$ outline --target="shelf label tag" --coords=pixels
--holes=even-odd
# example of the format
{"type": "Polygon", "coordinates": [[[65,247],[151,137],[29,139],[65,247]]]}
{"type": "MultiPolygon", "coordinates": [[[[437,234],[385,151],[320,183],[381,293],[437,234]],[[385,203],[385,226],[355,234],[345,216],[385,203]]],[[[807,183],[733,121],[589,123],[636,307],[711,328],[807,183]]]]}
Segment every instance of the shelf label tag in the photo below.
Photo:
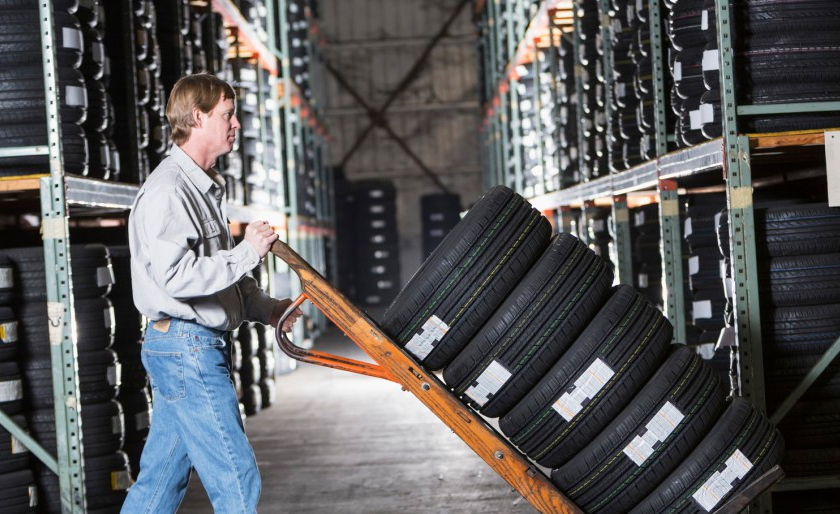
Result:
{"type": "Polygon", "coordinates": [[[9,288],[13,287],[14,283],[13,272],[11,268],[0,268],[0,288],[9,288]]]}
{"type": "Polygon", "coordinates": [[[63,335],[62,330],[63,324],[64,304],[61,302],[48,302],[47,306],[48,312],[48,324],[49,340],[51,345],[58,345],[62,343],[63,335]]]}
{"type": "Polygon", "coordinates": [[[752,206],[753,202],[753,187],[735,187],[731,189],[730,197],[731,209],[743,209],[752,206]]]}
{"type": "Polygon", "coordinates": [[[709,29],[709,11],[707,10],[703,10],[701,16],[701,30],[705,31],[709,29]]]}
{"type": "Polygon", "coordinates": [[[704,511],[709,512],[743,479],[753,466],[749,459],[737,448],[731,456],[727,459],[722,468],[712,474],[710,478],[704,483],[700,487],[692,496],[697,503],[704,511]]]}
{"type": "Polygon", "coordinates": [[[502,364],[494,359],[475,381],[471,385],[464,393],[474,400],[478,405],[482,406],[497,393],[512,375],[502,364]]]}
{"type": "Polygon", "coordinates": [[[442,339],[448,331],[450,327],[435,315],[432,315],[424,324],[419,332],[417,332],[405,346],[405,349],[414,355],[419,359],[425,359],[434,348],[442,339]]]}
{"type": "Polygon", "coordinates": [[[574,383],[572,387],[559,398],[553,405],[553,409],[557,412],[567,421],[571,421],[583,408],[587,404],[591,398],[595,397],[615,373],[606,363],[599,359],[595,359],[574,383]]]}
{"type": "Polygon", "coordinates": [[[683,419],[684,415],[672,404],[666,401],[661,408],[645,426],[642,434],[637,436],[625,447],[623,451],[637,466],[641,466],[654,452],[658,446],[669,437],[683,419]]]}
{"type": "Polygon", "coordinates": [[[827,131],[825,134],[825,145],[828,197],[828,204],[832,207],[840,207],[840,131],[827,131]]]}
{"type": "Polygon", "coordinates": [[[702,58],[702,71],[712,71],[719,70],[719,53],[717,48],[712,50],[704,50],[702,58]]]}

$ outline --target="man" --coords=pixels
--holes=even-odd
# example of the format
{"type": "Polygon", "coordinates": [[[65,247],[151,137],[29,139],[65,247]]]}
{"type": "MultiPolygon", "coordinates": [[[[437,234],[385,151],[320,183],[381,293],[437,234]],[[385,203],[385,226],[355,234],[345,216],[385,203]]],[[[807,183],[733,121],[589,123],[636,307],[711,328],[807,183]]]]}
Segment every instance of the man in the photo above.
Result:
{"type": "MultiPolygon", "coordinates": [[[[271,299],[247,273],[261,261],[278,237],[265,220],[248,224],[242,243],[234,245],[228,229],[224,181],[212,167],[219,156],[229,153],[240,125],[235,115],[235,94],[230,85],[209,73],[180,78],[171,91],[166,114],[172,128],[173,148],[139,191],[128,221],[134,301],[139,311],[149,319],[142,348],[142,361],[150,377],[154,399],[153,421],[140,463],[140,473],[123,506],[122,513],[175,513],[184,495],[192,466],[198,472],[216,513],[253,513],[259,500],[261,482],[254,455],[243,429],[230,372],[229,332],[246,320],[276,325],[291,301],[271,299]]],[[[282,327],[287,332],[300,314],[297,309],[282,327]]]]}

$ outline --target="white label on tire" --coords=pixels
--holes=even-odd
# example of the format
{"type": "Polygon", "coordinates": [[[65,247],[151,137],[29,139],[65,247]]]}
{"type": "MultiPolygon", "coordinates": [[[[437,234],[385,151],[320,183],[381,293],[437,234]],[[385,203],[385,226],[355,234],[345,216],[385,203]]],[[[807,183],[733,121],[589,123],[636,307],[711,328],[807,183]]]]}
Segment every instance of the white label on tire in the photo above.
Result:
{"type": "Polygon", "coordinates": [[[111,386],[115,386],[119,385],[121,376],[121,365],[118,363],[114,365],[107,368],[107,378],[108,382],[111,386]]]}
{"type": "Polygon", "coordinates": [[[104,309],[103,317],[104,325],[109,331],[115,324],[113,307],[108,307],[104,309]]]}
{"type": "Polygon", "coordinates": [[[10,288],[14,286],[13,272],[11,268],[0,268],[0,288],[10,288]]]}
{"type": "Polygon", "coordinates": [[[132,485],[132,481],[130,475],[127,471],[124,470],[120,471],[115,471],[111,473],[111,486],[113,491],[126,490],[132,485]]]}
{"type": "Polygon", "coordinates": [[[674,64],[673,78],[675,82],[677,82],[681,81],[682,77],[682,66],[680,61],[676,61],[674,64]]]}
{"type": "Polygon", "coordinates": [[[685,218],[684,227],[684,238],[689,236],[693,233],[693,229],[692,222],[690,217],[685,218]]]}
{"type": "Polygon", "coordinates": [[[692,130],[698,130],[702,128],[701,111],[698,109],[689,112],[690,128],[692,130]]]}
{"type": "Polygon", "coordinates": [[[105,59],[104,45],[100,42],[94,42],[91,44],[92,56],[92,60],[97,63],[104,63],[105,59]]]}
{"type": "Polygon", "coordinates": [[[11,454],[15,454],[28,453],[30,450],[13,435],[11,435],[11,454]]]}
{"type": "Polygon", "coordinates": [[[727,267],[725,259],[720,259],[719,262],[719,274],[721,279],[725,281],[727,274],[727,267]]]}
{"type": "Polygon", "coordinates": [[[37,490],[36,486],[33,485],[28,487],[29,502],[29,506],[31,507],[35,507],[38,505],[37,494],[37,490]]]}
{"type": "Polygon", "coordinates": [[[724,290],[726,298],[734,298],[734,288],[735,290],[734,281],[731,277],[726,277],[724,280],[724,290]]]}
{"type": "Polygon", "coordinates": [[[703,10],[701,14],[701,30],[705,31],[709,29],[709,15],[708,10],[703,10]]]}
{"type": "Polygon", "coordinates": [[[19,400],[23,399],[22,384],[21,379],[16,379],[14,380],[9,380],[0,382],[0,402],[7,402],[19,400]]]}
{"type": "Polygon", "coordinates": [[[667,401],[646,425],[642,433],[636,436],[627,446],[623,451],[637,466],[641,466],[654,452],[660,443],[668,438],[685,416],[672,404],[667,401]]]}
{"type": "Polygon", "coordinates": [[[693,318],[695,321],[699,319],[708,319],[712,317],[712,304],[710,300],[704,300],[697,302],[693,302],[693,318]]]}
{"type": "Polygon", "coordinates": [[[87,93],[86,89],[78,86],[73,86],[67,85],[64,90],[65,96],[65,103],[69,106],[78,106],[87,107],[88,104],[87,99],[87,93]]]}
{"type": "Polygon", "coordinates": [[[405,349],[421,360],[426,357],[449,330],[449,326],[436,316],[432,315],[406,345],[405,349]]]}
{"type": "Polygon", "coordinates": [[[705,124],[708,123],[713,123],[715,120],[715,115],[714,106],[711,104],[700,104],[700,111],[701,123],[705,124]]]}
{"type": "Polygon", "coordinates": [[[83,42],[83,36],[80,29],[72,27],[66,27],[62,29],[62,39],[64,48],[72,48],[82,52],[84,47],[83,42]]]}
{"type": "Polygon", "coordinates": [[[123,421],[122,417],[120,415],[112,416],[112,434],[121,434],[124,432],[123,421]]]}
{"type": "Polygon", "coordinates": [[[135,415],[135,427],[136,431],[145,430],[143,429],[149,428],[150,424],[150,411],[143,411],[135,415]]]}
{"type": "Polygon", "coordinates": [[[719,70],[719,63],[718,59],[719,55],[718,49],[711,50],[705,50],[703,54],[702,61],[702,71],[712,71],[719,70]]]}
{"type": "Polygon", "coordinates": [[[617,82],[615,85],[615,93],[617,98],[624,98],[626,95],[626,83],[622,82],[617,82]]]}
{"type": "Polygon", "coordinates": [[[478,404],[482,406],[494,395],[498,392],[505,383],[509,380],[512,375],[504,366],[494,359],[489,365],[464,393],[471,398],[478,404]]]}
{"type": "Polygon", "coordinates": [[[115,278],[112,266],[109,264],[105,266],[98,267],[96,271],[96,275],[97,287],[103,287],[115,284],[115,278]]]}
{"type": "Polygon", "coordinates": [[[694,275],[699,272],[700,260],[700,256],[693,256],[688,259],[688,269],[689,275],[694,275]]]}
{"type": "Polygon", "coordinates": [[[639,273],[637,277],[638,287],[641,288],[648,288],[649,286],[649,278],[647,274],[643,273],[639,273]]]}
{"type": "Polygon", "coordinates": [[[709,512],[720,502],[753,467],[751,461],[737,448],[731,456],[727,459],[722,468],[717,471],[693,494],[693,498],[704,511],[709,512]]]}
{"type": "Polygon", "coordinates": [[[554,410],[560,414],[566,421],[571,421],[583,408],[588,402],[592,398],[602,389],[614,374],[614,371],[605,363],[599,359],[595,359],[574,383],[572,387],[559,398],[553,405],[554,410]]]}
{"type": "Polygon", "coordinates": [[[0,343],[10,344],[18,342],[18,321],[9,321],[4,323],[0,324],[0,343]]]}

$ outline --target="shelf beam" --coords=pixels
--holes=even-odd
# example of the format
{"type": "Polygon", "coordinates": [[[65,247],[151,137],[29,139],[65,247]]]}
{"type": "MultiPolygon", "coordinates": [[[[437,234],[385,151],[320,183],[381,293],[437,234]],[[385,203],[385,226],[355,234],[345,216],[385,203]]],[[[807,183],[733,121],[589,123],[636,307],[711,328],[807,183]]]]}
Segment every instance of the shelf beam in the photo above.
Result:
{"type": "Polygon", "coordinates": [[[785,114],[808,113],[821,112],[840,111],[840,102],[836,101],[824,101],[822,102],[810,102],[762,105],[741,105],[737,107],[737,114],[743,116],[754,116],[778,114],[785,114]]]}

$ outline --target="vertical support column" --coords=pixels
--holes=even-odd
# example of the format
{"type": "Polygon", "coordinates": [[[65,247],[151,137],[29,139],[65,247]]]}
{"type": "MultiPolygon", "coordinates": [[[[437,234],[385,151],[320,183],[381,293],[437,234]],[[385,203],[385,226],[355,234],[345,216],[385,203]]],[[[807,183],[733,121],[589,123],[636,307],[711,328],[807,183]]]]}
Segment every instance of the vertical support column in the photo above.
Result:
{"type": "Polygon", "coordinates": [[[664,61],[664,53],[662,39],[662,28],[660,0],[649,0],[648,8],[649,12],[652,70],[654,94],[654,121],[655,133],[653,142],[656,156],[664,155],[667,151],[666,101],[667,97],[664,85],[665,70],[664,61]]]}
{"type": "Polygon", "coordinates": [[[600,25],[600,34],[602,39],[602,43],[604,84],[605,104],[604,108],[606,120],[606,139],[608,158],[608,167],[612,174],[612,161],[613,163],[612,151],[613,145],[609,144],[612,136],[612,97],[614,93],[613,89],[612,56],[611,35],[612,29],[610,16],[611,4],[611,0],[598,0],[600,25]]]}
{"type": "Polygon", "coordinates": [[[541,66],[540,53],[536,39],[534,42],[532,65],[534,97],[535,123],[535,129],[537,140],[537,159],[541,169],[541,173],[536,186],[533,192],[535,196],[545,193],[546,189],[546,173],[545,152],[543,134],[543,126],[541,117],[542,107],[543,107],[541,93],[541,66]]]}
{"type": "Polygon", "coordinates": [[[585,128],[583,112],[583,78],[584,70],[580,60],[582,41],[580,36],[581,30],[581,25],[578,10],[581,0],[573,0],[573,23],[574,27],[573,36],[573,49],[575,61],[574,71],[575,83],[575,93],[577,97],[578,147],[579,171],[580,181],[588,180],[590,173],[586,159],[585,128]]]}
{"type": "Polygon", "coordinates": [[[613,196],[612,207],[612,214],[614,238],[614,245],[617,258],[616,266],[617,276],[620,283],[624,284],[633,285],[633,263],[630,218],[626,195],[613,196]]]}
{"type": "Polygon", "coordinates": [[[669,180],[660,180],[658,189],[659,197],[660,229],[662,257],[662,272],[664,283],[663,295],[665,302],[665,314],[671,322],[674,328],[674,341],[684,344],[686,340],[686,314],[684,294],[682,254],[681,226],[679,212],[679,202],[676,182],[669,180]]]}
{"type": "Polygon", "coordinates": [[[72,513],[85,512],[84,484],[81,443],[81,408],[78,395],[79,383],[77,371],[74,316],[69,247],[69,235],[62,154],[61,134],[58,109],[59,101],[54,46],[52,1],[40,0],[38,4],[39,12],[46,112],[50,176],[40,180],[41,208],[47,299],[48,328],[51,354],[56,434],[57,459],[62,511],[72,513]]]}
{"type": "MultiPolygon", "coordinates": [[[[560,57],[560,52],[555,42],[558,30],[554,21],[555,10],[549,10],[548,15],[550,46],[549,52],[550,66],[550,85],[552,104],[552,116],[555,121],[555,131],[554,138],[555,150],[554,157],[555,161],[554,166],[560,174],[561,164],[560,158],[561,148],[561,140],[560,135],[562,131],[559,121],[560,119],[559,107],[560,103],[558,94],[559,70],[558,64],[560,57]]],[[[552,187],[551,190],[562,188],[562,181],[558,174],[558,182],[556,188],[552,187]]]]}

